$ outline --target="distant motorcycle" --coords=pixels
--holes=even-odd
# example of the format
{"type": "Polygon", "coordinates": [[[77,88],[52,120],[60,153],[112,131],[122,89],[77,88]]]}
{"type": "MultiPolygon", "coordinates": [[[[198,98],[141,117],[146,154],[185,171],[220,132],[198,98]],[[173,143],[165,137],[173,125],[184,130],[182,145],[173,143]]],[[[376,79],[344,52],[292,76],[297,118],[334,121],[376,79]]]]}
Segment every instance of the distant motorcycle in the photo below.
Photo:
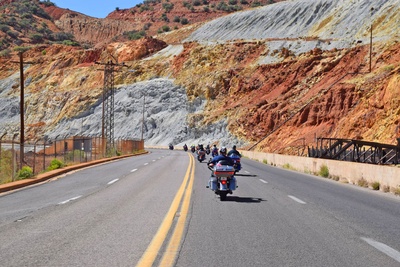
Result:
{"type": "Polygon", "coordinates": [[[174,146],[171,144],[169,144],[169,149],[172,150],[174,149],[174,146]]]}
{"type": "Polygon", "coordinates": [[[234,166],[235,172],[235,173],[240,171],[241,169],[241,157],[239,155],[235,154],[231,154],[230,156],[232,159],[234,163],[233,168],[234,166]]]}
{"type": "Polygon", "coordinates": [[[188,148],[186,144],[183,146],[183,148],[185,152],[188,151],[188,148]]]}
{"type": "Polygon", "coordinates": [[[196,150],[195,151],[195,146],[191,146],[191,151],[193,154],[196,150]]]}
{"type": "Polygon", "coordinates": [[[213,175],[210,179],[208,187],[218,195],[220,196],[220,200],[222,201],[226,200],[227,194],[232,194],[234,190],[236,190],[237,186],[236,179],[234,176],[235,170],[233,166],[227,165],[226,161],[222,160],[216,164],[208,163],[208,167],[212,172],[213,175]]]}
{"type": "Polygon", "coordinates": [[[211,153],[210,148],[206,148],[205,153],[206,151],[207,156],[208,155],[211,153]]]}
{"type": "Polygon", "coordinates": [[[206,152],[203,150],[198,150],[197,153],[197,158],[199,162],[201,162],[205,160],[206,156],[205,157],[206,152]]]}

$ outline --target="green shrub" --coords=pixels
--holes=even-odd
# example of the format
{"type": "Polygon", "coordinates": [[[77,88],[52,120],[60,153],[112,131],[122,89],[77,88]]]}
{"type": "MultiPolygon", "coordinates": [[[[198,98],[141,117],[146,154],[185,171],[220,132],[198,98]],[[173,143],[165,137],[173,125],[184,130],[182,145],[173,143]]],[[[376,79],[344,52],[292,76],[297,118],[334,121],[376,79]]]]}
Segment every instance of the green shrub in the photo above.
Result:
{"type": "Polygon", "coordinates": [[[143,29],[142,31],[134,31],[124,32],[123,35],[127,36],[129,40],[137,40],[142,38],[147,35],[146,34],[146,33],[143,29]]]}
{"type": "Polygon", "coordinates": [[[329,170],[327,166],[326,165],[322,165],[320,168],[319,175],[323,177],[328,178],[329,176],[329,170]]]}
{"type": "Polygon", "coordinates": [[[295,170],[295,168],[288,163],[285,163],[282,167],[285,169],[291,170],[295,170]]]}
{"type": "Polygon", "coordinates": [[[263,159],[263,161],[261,161],[265,164],[269,164],[268,163],[267,159],[263,159]]]}
{"type": "Polygon", "coordinates": [[[10,49],[5,49],[1,51],[0,52],[0,57],[7,57],[11,55],[11,53],[10,49]]]}
{"type": "Polygon", "coordinates": [[[45,0],[40,3],[44,4],[46,6],[55,6],[55,4],[49,0],[45,0]]]}
{"type": "Polygon", "coordinates": [[[181,24],[183,25],[187,25],[189,22],[190,21],[186,18],[181,18],[181,24]]]}
{"type": "Polygon", "coordinates": [[[65,40],[61,43],[64,45],[71,46],[79,46],[79,43],[74,41],[69,40],[65,40]]]}
{"type": "Polygon", "coordinates": [[[18,180],[22,179],[26,179],[31,177],[33,176],[33,172],[31,168],[28,166],[23,166],[21,170],[19,170],[17,176],[18,176],[18,180]]]}
{"type": "Polygon", "coordinates": [[[400,195],[400,186],[398,186],[398,187],[394,189],[393,193],[396,195],[400,195]]]}
{"type": "Polygon", "coordinates": [[[50,164],[50,166],[46,169],[49,171],[61,168],[65,165],[61,162],[61,161],[57,159],[53,159],[50,164]]]}
{"type": "Polygon", "coordinates": [[[378,182],[373,182],[371,185],[372,189],[375,190],[380,190],[380,183],[378,182]]]}
{"type": "Polygon", "coordinates": [[[166,12],[168,13],[174,8],[174,4],[170,3],[163,3],[162,5],[166,12]]]}
{"type": "Polygon", "coordinates": [[[10,27],[9,26],[4,24],[0,24],[0,31],[5,32],[3,33],[7,33],[10,29],[10,27]]]}
{"type": "Polygon", "coordinates": [[[169,32],[170,31],[170,27],[168,25],[164,25],[163,27],[162,25],[162,31],[165,32],[169,32]]]}

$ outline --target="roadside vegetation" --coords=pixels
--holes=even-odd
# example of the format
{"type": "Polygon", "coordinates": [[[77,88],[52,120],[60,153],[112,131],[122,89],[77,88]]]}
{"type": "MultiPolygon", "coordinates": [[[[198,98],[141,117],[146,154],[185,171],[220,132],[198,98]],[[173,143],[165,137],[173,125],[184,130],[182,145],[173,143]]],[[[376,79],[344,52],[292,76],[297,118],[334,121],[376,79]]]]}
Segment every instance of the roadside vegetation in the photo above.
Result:
{"type": "MultiPolygon", "coordinates": [[[[7,56],[10,54],[10,50],[15,46],[22,46],[28,43],[31,45],[47,43],[58,43],[66,45],[78,46],[80,44],[74,40],[74,36],[72,34],[63,32],[53,32],[49,27],[45,21],[51,21],[51,17],[44,11],[36,1],[26,0],[21,0],[19,1],[15,1],[7,5],[0,7],[0,56],[7,56]],[[9,10],[6,12],[1,12],[5,9],[9,10]]],[[[50,1],[41,1],[46,6],[56,5],[50,1]]]]}

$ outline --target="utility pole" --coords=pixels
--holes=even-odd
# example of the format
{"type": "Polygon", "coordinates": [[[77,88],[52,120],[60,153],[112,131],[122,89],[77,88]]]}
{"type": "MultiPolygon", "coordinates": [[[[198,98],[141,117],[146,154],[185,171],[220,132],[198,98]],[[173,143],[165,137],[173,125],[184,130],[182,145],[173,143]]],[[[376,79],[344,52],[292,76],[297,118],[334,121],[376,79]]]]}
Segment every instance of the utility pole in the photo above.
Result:
{"type": "Polygon", "coordinates": [[[144,119],[145,107],[145,94],[143,93],[142,92],[143,96],[143,105],[142,120],[141,135],[141,140],[143,140],[144,123],[144,119]]]}
{"type": "Polygon", "coordinates": [[[371,18],[370,35],[370,43],[369,64],[369,71],[371,74],[372,68],[372,46],[373,30],[372,13],[374,9],[375,8],[371,7],[370,12],[371,18]]]}
{"type": "MultiPolygon", "coordinates": [[[[18,53],[19,57],[19,61],[11,61],[11,63],[19,63],[20,69],[20,168],[22,168],[24,161],[24,144],[25,140],[24,133],[24,70],[23,72],[24,65],[23,56],[23,52],[18,53]]],[[[27,64],[35,64],[32,62],[24,62],[27,64]]]]}

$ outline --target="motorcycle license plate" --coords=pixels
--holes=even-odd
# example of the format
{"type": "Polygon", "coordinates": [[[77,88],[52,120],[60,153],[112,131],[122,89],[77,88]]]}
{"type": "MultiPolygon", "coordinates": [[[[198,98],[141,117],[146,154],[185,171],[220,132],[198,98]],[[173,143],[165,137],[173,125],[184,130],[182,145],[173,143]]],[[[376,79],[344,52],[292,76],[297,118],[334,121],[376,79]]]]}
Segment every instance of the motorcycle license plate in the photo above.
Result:
{"type": "Polygon", "coordinates": [[[221,177],[220,180],[222,181],[226,181],[227,179],[227,177],[221,177]]]}

